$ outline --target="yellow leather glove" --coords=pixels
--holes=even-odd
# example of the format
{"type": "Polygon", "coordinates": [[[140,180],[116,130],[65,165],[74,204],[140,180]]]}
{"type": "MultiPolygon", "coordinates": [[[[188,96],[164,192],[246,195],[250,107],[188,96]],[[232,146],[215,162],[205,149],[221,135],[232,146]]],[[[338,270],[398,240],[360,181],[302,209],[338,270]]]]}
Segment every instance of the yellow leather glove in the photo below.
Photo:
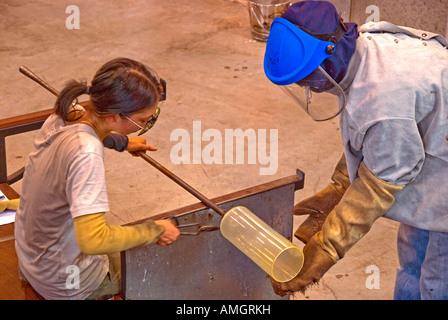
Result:
{"type": "Polygon", "coordinates": [[[2,212],[9,209],[12,210],[17,210],[19,206],[20,200],[21,199],[11,199],[13,200],[1,201],[0,202],[0,212],[2,212]]]}
{"type": "Polygon", "coordinates": [[[332,182],[322,190],[316,194],[302,201],[295,205],[292,211],[293,215],[309,215],[307,219],[299,226],[295,233],[295,237],[306,244],[314,234],[320,231],[328,215],[339,202],[344,194],[350,183],[346,162],[345,155],[343,155],[336,166],[333,174],[331,178],[332,182]]]}
{"type": "Polygon", "coordinates": [[[297,277],[288,282],[278,283],[271,279],[274,290],[278,295],[283,295],[298,291],[304,292],[311,285],[318,282],[323,275],[359,240],[369,231],[373,223],[380,217],[384,215],[394,202],[394,195],[404,187],[394,185],[381,180],[368,170],[363,161],[358,171],[358,176],[348,188],[341,200],[334,208],[328,216],[320,232],[316,233],[304,247],[304,265],[297,277]]]}
{"type": "Polygon", "coordinates": [[[108,254],[123,251],[138,246],[144,246],[156,242],[165,231],[164,227],[156,224],[154,221],[148,220],[140,224],[129,226],[123,226],[107,225],[104,217],[105,213],[95,213],[76,217],[74,220],[74,225],[77,242],[82,252],[89,255],[108,254]]]}
{"type": "Polygon", "coordinates": [[[288,282],[281,283],[277,282],[271,278],[271,282],[275,293],[280,296],[284,296],[299,291],[303,293],[312,285],[318,282],[323,275],[337,262],[323,249],[321,244],[317,241],[315,236],[313,236],[303,249],[304,259],[304,263],[300,272],[295,278],[288,282]]]}

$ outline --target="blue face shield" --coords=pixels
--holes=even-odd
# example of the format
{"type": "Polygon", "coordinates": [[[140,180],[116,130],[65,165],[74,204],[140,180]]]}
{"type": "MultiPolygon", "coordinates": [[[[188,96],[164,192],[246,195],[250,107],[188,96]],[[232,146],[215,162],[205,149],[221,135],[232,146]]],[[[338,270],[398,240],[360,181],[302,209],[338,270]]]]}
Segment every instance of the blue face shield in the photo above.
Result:
{"type": "Polygon", "coordinates": [[[316,121],[322,121],[330,119],[338,115],[345,106],[346,100],[345,93],[336,82],[325,70],[325,61],[337,51],[337,42],[344,33],[343,22],[334,34],[314,34],[299,27],[284,18],[277,18],[273,21],[267,43],[264,61],[264,69],[267,76],[272,82],[278,85],[316,121]],[[328,39],[333,41],[326,41],[320,39],[328,39]],[[326,94],[321,92],[330,92],[326,94]]]}
{"type": "Polygon", "coordinates": [[[264,67],[267,77],[274,83],[280,85],[287,85],[298,82],[309,75],[321,65],[324,60],[332,56],[331,50],[334,50],[334,43],[320,40],[310,35],[292,23],[283,18],[275,18],[271,26],[271,29],[267,43],[264,61],[264,67]]]}

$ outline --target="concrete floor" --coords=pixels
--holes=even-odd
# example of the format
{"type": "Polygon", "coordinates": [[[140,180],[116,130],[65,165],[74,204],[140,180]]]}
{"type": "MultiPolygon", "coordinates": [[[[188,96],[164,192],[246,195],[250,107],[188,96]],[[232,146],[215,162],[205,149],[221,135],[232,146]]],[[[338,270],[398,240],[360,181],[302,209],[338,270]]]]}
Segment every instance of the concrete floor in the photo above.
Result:
{"type": "MultiPolygon", "coordinates": [[[[263,70],[264,44],[251,39],[246,1],[214,0],[165,1],[147,0],[106,0],[94,1],[80,0],[76,2],[80,10],[80,29],[67,30],[66,21],[70,14],[65,11],[72,1],[28,0],[1,0],[0,7],[0,119],[52,107],[56,98],[18,72],[18,66],[25,65],[59,89],[71,78],[91,80],[95,72],[104,62],[121,55],[142,61],[156,70],[168,83],[168,100],[163,103],[161,116],[156,126],[145,135],[150,143],[159,147],[151,156],[203,193],[211,198],[294,174],[297,167],[306,173],[305,187],[296,193],[296,202],[311,195],[325,187],[342,151],[337,119],[322,123],[314,122],[278,88],[268,81],[263,70]],[[246,157],[244,164],[174,164],[170,156],[171,149],[179,142],[170,140],[171,133],[177,129],[186,129],[193,140],[193,121],[201,121],[201,133],[208,129],[217,129],[224,138],[225,129],[267,129],[268,139],[270,129],[278,130],[278,169],[271,175],[260,175],[260,168],[267,167],[258,160],[250,165],[246,157]]],[[[307,291],[305,295],[296,294],[294,299],[392,299],[397,260],[396,249],[396,237],[397,223],[381,218],[366,237],[326,274],[319,285],[307,291]],[[370,273],[366,273],[366,268],[372,265],[378,267],[380,288],[369,290],[366,285],[370,273]]],[[[106,150],[106,165],[108,189],[111,211],[107,216],[109,222],[123,224],[198,202],[195,198],[139,158],[106,150]]],[[[35,132],[7,138],[8,169],[10,173],[24,165],[31,150],[35,132]]],[[[20,193],[21,181],[12,186],[20,193]]],[[[202,141],[202,148],[208,145],[209,141],[202,141]]],[[[302,220],[295,218],[296,225],[302,220]]]]}

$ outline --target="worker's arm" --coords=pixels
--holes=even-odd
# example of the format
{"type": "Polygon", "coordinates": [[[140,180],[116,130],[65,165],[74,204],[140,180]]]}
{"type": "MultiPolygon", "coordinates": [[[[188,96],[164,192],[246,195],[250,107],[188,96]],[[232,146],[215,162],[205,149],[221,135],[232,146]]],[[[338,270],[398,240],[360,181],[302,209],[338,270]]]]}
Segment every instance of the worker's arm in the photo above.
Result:
{"type": "Polygon", "coordinates": [[[303,200],[294,206],[292,213],[295,215],[308,215],[307,219],[299,226],[295,233],[295,237],[306,244],[311,238],[315,234],[320,231],[328,215],[339,202],[350,184],[345,155],[343,155],[336,166],[331,178],[332,182],[316,194],[303,200]]]}
{"type": "Polygon", "coordinates": [[[304,291],[311,285],[317,283],[324,274],[356,243],[369,231],[375,221],[384,214],[394,203],[394,195],[401,190],[404,186],[395,185],[382,180],[375,176],[362,162],[358,171],[358,176],[346,190],[341,200],[330,213],[322,226],[322,230],[315,234],[307,243],[304,248],[304,264],[298,276],[289,282],[283,283],[278,283],[272,280],[274,290],[277,294],[282,295],[298,291],[304,291]]]}
{"type": "Polygon", "coordinates": [[[161,239],[160,245],[165,245],[177,240],[179,233],[177,229],[170,220],[158,220],[156,221],[148,220],[140,224],[129,226],[124,226],[108,225],[105,220],[104,213],[95,213],[81,216],[74,218],[74,225],[77,241],[82,253],[91,255],[100,254],[105,254],[123,251],[138,246],[142,246],[157,242],[161,239]]]}

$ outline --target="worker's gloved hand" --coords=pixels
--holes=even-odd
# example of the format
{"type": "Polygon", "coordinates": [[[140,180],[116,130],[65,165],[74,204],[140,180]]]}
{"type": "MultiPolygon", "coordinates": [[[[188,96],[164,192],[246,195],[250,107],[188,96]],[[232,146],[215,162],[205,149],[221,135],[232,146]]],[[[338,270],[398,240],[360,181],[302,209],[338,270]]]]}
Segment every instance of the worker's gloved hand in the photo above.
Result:
{"type": "Polygon", "coordinates": [[[295,237],[304,243],[307,243],[314,234],[321,230],[322,226],[328,215],[339,202],[350,184],[346,163],[345,155],[343,155],[337,165],[331,178],[333,182],[331,183],[318,193],[302,201],[295,205],[292,211],[293,215],[309,215],[307,219],[299,226],[295,233],[295,237]]]}
{"type": "Polygon", "coordinates": [[[2,212],[9,209],[12,210],[17,210],[19,206],[20,200],[21,199],[11,199],[13,200],[1,201],[0,202],[0,212],[2,212]]]}
{"type": "Polygon", "coordinates": [[[369,231],[376,219],[384,215],[394,202],[394,194],[401,190],[403,186],[394,185],[377,178],[362,162],[358,171],[358,176],[348,188],[340,201],[329,214],[321,230],[313,236],[304,247],[304,264],[298,276],[289,282],[279,284],[272,280],[274,290],[278,295],[283,295],[298,291],[304,292],[310,286],[315,283],[339,260],[344,256],[347,251],[369,231]]]}
{"type": "Polygon", "coordinates": [[[280,296],[284,296],[288,294],[292,294],[295,292],[304,292],[310,286],[318,282],[320,279],[336,262],[322,247],[320,243],[313,236],[303,249],[304,257],[304,264],[298,276],[289,282],[279,283],[271,278],[271,282],[275,293],[280,296]]]}

